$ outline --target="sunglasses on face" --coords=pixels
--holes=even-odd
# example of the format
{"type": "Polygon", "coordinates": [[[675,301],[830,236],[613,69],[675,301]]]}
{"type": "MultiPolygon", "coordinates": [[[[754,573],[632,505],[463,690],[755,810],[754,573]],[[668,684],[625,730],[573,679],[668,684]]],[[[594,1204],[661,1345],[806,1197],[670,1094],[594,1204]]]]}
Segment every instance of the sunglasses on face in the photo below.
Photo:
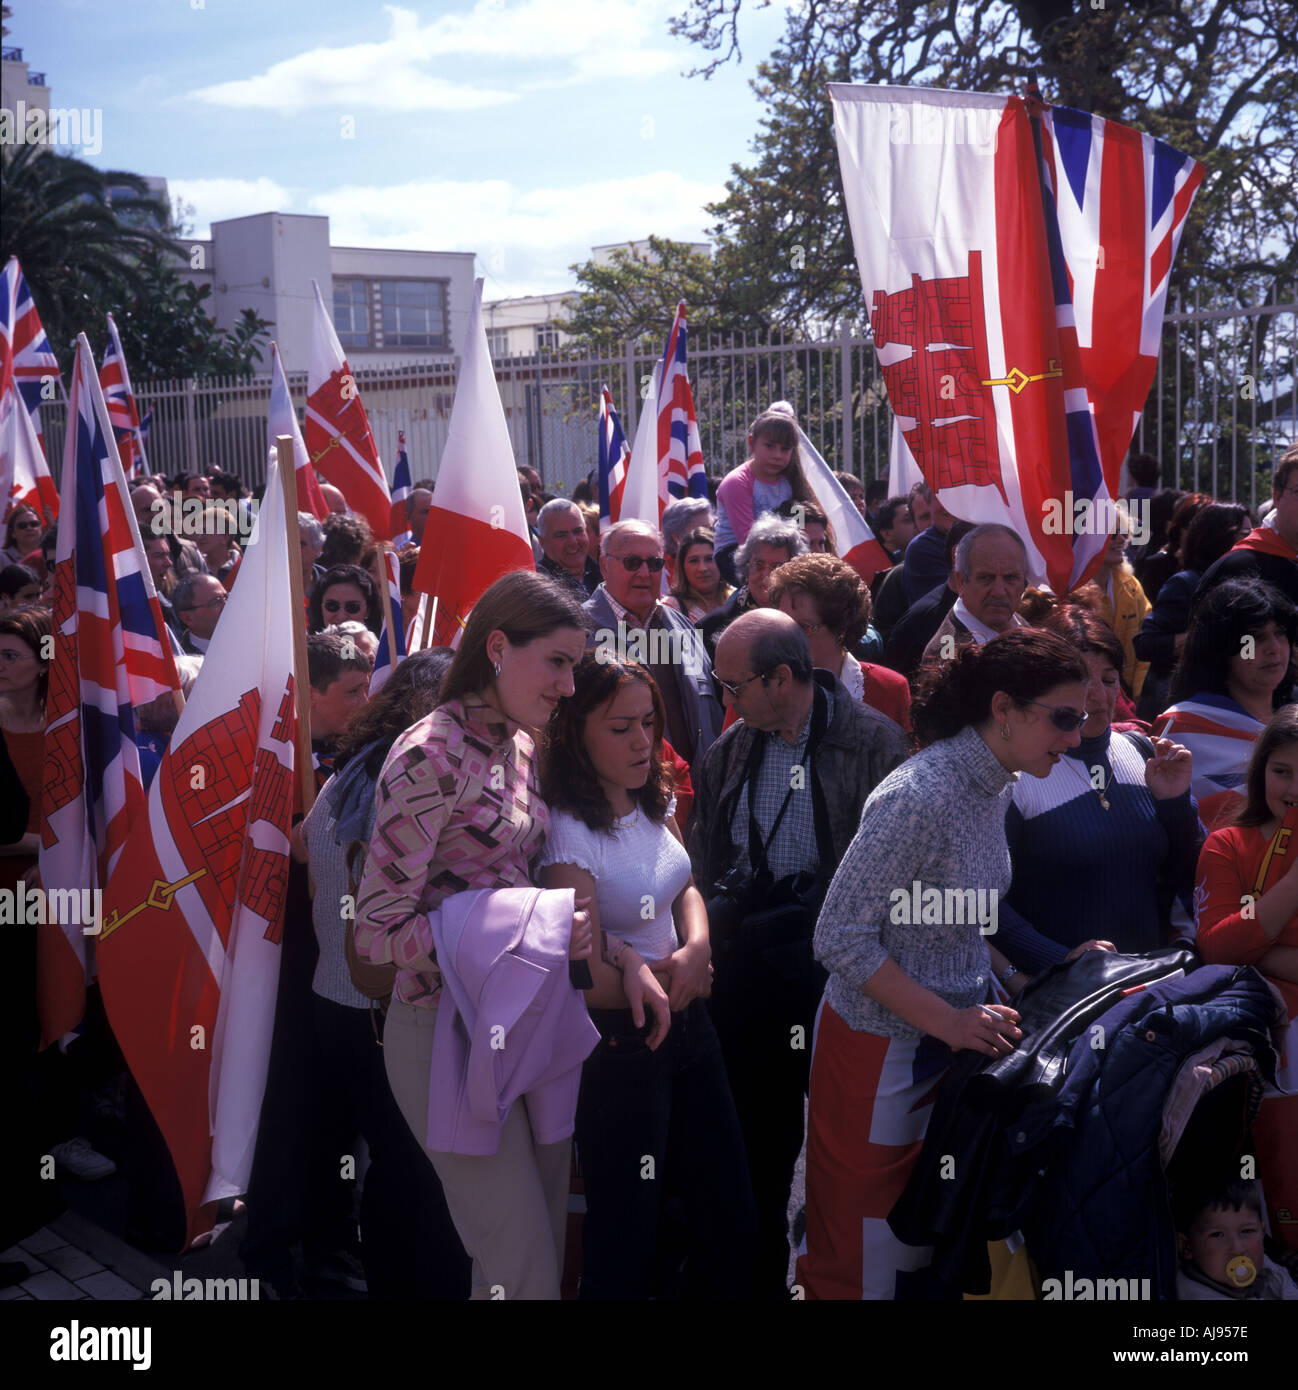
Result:
{"type": "Polygon", "coordinates": [[[350,615],[357,615],[366,607],[362,601],[352,600],[343,601],[328,599],[323,602],[322,606],[323,612],[334,613],[344,611],[350,615]]]}
{"type": "Polygon", "coordinates": [[[41,524],[39,520],[35,519],[25,519],[14,522],[14,529],[40,529],[41,524]]]}
{"type": "Polygon", "coordinates": [[[660,573],[664,567],[664,560],[661,556],[647,557],[632,555],[625,556],[611,556],[607,558],[619,560],[628,572],[635,573],[639,571],[642,565],[647,566],[650,573],[655,574],[660,573]]]}
{"type": "Polygon", "coordinates": [[[1049,711],[1049,722],[1058,732],[1069,733],[1080,730],[1090,716],[1085,712],[1080,712],[1064,707],[1057,707],[1045,705],[1038,701],[1029,699],[1028,703],[1049,711]]]}

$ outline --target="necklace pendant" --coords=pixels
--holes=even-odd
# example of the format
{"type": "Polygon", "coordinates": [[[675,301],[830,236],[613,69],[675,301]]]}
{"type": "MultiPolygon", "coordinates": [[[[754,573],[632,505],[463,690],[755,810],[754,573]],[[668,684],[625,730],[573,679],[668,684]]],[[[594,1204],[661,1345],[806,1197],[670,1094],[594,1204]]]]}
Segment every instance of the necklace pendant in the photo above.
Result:
{"type": "Polygon", "coordinates": [[[1107,812],[1110,810],[1110,804],[1106,796],[1102,793],[1097,793],[1100,804],[1103,810],[1107,812]]]}

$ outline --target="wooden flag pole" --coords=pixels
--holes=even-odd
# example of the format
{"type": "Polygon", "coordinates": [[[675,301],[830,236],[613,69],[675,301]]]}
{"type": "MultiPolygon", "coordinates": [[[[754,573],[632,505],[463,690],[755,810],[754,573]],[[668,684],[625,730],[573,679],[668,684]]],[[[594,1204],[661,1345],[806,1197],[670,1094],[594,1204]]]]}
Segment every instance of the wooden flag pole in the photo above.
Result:
{"type": "Polygon", "coordinates": [[[388,634],[389,646],[389,661],[394,669],[397,663],[396,644],[394,632],[394,623],[389,586],[390,573],[388,563],[389,552],[395,557],[395,552],[384,551],[380,542],[378,553],[380,563],[379,567],[382,578],[380,589],[383,623],[388,634]]]}
{"type": "Polygon", "coordinates": [[[311,809],[316,794],[310,728],[310,689],[304,618],[305,602],[300,559],[300,539],[297,520],[296,464],[293,438],[288,435],[280,435],[275,442],[279,477],[284,503],[286,532],[288,544],[290,596],[292,610],[294,682],[296,701],[296,760],[300,782],[303,816],[311,809]]]}
{"type": "Polygon", "coordinates": [[[420,650],[425,649],[428,645],[430,633],[432,629],[437,605],[437,596],[429,595],[425,609],[419,645],[420,650]]]}

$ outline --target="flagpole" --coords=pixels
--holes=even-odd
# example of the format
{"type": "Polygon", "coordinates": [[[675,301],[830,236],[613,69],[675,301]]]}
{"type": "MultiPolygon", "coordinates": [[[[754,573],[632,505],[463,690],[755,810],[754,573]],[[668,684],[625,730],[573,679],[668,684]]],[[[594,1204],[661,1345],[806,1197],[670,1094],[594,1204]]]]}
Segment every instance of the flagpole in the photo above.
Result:
{"type": "Polygon", "coordinates": [[[294,638],[293,653],[296,712],[296,758],[301,790],[303,815],[311,809],[316,795],[310,729],[309,672],[303,616],[305,604],[302,574],[298,554],[296,474],[294,445],[291,435],[279,435],[276,441],[277,470],[284,500],[285,522],[288,545],[290,589],[294,638]]]}
{"type": "Polygon", "coordinates": [[[388,552],[383,549],[380,541],[378,550],[379,566],[382,577],[379,587],[381,597],[383,622],[389,635],[389,659],[394,669],[398,661],[389,584],[388,552]]]}

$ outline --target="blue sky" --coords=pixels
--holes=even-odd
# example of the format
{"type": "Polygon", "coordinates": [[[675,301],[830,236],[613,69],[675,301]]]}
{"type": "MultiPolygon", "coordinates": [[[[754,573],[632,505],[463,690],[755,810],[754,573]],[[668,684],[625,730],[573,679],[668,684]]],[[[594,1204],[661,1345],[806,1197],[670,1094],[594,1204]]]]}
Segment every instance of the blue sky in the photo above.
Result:
{"type": "Polygon", "coordinates": [[[491,298],[568,288],[570,263],[586,259],[591,245],[658,235],[699,240],[709,222],[702,205],[720,196],[732,162],[746,162],[761,112],[747,81],[778,39],[790,0],[746,16],[740,31],[745,58],[708,81],[681,76],[703,55],[668,32],[667,20],[686,0],[449,0],[439,3],[320,0],[13,0],[7,43],[21,46],[32,69],[45,72],[55,107],[101,108],[103,148],[91,163],[166,177],[172,193],[194,206],[193,229],[202,235],[212,220],[269,210],[330,215],[332,244],[475,251],[491,298]]]}

